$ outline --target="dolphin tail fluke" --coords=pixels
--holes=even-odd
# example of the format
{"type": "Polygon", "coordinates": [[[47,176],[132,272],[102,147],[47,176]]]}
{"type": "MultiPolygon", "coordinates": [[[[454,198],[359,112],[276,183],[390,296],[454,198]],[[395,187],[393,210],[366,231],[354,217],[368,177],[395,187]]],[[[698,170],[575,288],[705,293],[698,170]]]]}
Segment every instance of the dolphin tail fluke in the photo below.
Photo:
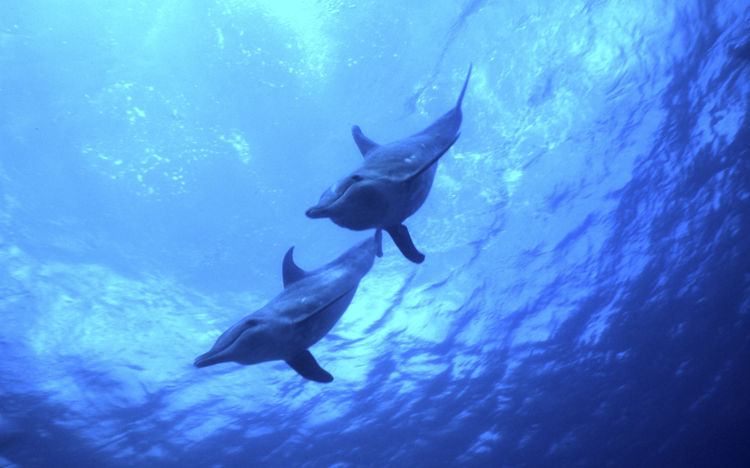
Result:
{"type": "Polygon", "coordinates": [[[299,374],[306,379],[322,383],[329,383],[334,380],[332,375],[320,367],[319,365],[313,356],[307,349],[301,352],[296,354],[285,362],[299,374]]]}
{"type": "Polygon", "coordinates": [[[470,67],[461,92],[456,105],[455,108],[459,110],[460,111],[461,106],[464,96],[469,80],[473,66],[474,65],[470,63],[470,67]]]}
{"type": "Polygon", "coordinates": [[[471,63],[469,70],[462,89],[457,101],[456,106],[444,114],[429,126],[420,132],[416,133],[412,137],[427,135],[431,137],[437,137],[441,140],[445,140],[458,132],[462,119],[462,114],[461,107],[464,96],[467,89],[473,66],[471,63]]]}
{"type": "Polygon", "coordinates": [[[386,229],[403,255],[409,260],[415,263],[419,264],[423,262],[425,258],[425,256],[417,250],[413,243],[409,233],[407,227],[402,224],[386,229]]]}
{"type": "Polygon", "coordinates": [[[377,257],[382,258],[383,254],[382,247],[382,230],[377,228],[374,237],[374,241],[376,245],[376,255],[377,257]]]}

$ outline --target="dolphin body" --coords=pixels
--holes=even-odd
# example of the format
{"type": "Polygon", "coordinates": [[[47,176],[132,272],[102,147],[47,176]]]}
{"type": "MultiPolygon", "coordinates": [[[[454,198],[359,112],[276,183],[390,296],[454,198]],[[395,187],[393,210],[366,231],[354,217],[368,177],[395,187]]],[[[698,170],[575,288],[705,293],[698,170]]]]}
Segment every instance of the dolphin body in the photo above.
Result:
{"type": "Polygon", "coordinates": [[[453,145],[460,135],[458,131],[462,120],[461,105],[471,73],[471,65],[456,105],[427,128],[407,138],[383,145],[379,145],[364,135],[358,125],[352,128],[353,138],[364,158],[363,165],[325,191],[322,195],[317,205],[307,210],[306,215],[311,218],[330,218],[335,224],[356,231],[375,228],[387,231],[405,257],[414,263],[421,263],[426,257],[416,249],[406,227],[402,222],[420,208],[428,195],[434,179],[439,158],[453,145]]]}
{"type": "Polygon", "coordinates": [[[299,268],[293,261],[293,247],[289,249],[283,261],[283,274],[284,290],[263,307],[245,318],[223,333],[217,340],[211,350],[195,359],[194,365],[199,368],[230,361],[246,365],[276,360],[283,360],[304,378],[318,382],[327,383],[333,381],[332,375],[320,367],[308,349],[326,335],[341,317],[351,301],[361,280],[373,265],[375,256],[382,256],[381,243],[381,231],[377,230],[374,236],[355,245],[337,259],[316,270],[307,272],[299,268]]]}

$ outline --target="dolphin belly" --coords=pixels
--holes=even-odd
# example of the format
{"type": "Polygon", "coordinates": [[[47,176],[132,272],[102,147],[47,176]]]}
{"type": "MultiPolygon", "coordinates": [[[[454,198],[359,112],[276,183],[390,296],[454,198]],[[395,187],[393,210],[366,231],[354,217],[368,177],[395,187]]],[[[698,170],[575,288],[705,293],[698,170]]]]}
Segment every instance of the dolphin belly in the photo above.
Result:
{"type": "Polygon", "coordinates": [[[294,351],[290,354],[296,354],[299,350],[306,349],[310,347],[322,339],[335,325],[349,306],[357,290],[357,286],[345,293],[323,308],[314,315],[305,319],[294,325],[294,335],[296,338],[294,342],[294,351]]]}

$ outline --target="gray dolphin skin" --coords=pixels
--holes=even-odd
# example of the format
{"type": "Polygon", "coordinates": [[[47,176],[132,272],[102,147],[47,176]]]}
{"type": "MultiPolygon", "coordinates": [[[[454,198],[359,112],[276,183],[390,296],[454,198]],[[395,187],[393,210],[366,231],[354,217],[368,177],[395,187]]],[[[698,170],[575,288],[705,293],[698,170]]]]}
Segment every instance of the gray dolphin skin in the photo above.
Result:
{"type": "Polygon", "coordinates": [[[320,367],[308,348],[324,337],[338,321],[350,304],[360,282],[373,265],[375,256],[382,256],[381,243],[381,231],[377,230],[374,236],[355,245],[337,259],[316,270],[307,272],[299,268],[293,261],[293,247],[288,250],[283,262],[283,274],[284,290],[263,307],[245,318],[223,333],[217,340],[211,350],[195,359],[194,365],[199,368],[226,362],[234,362],[247,365],[282,359],[304,378],[318,382],[327,383],[333,381],[332,375],[320,367]]]}
{"type": "Polygon", "coordinates": [[[426,257],[415,248],[407,228],[403,224],[404,220],[417,211],[426,199],[431,188],[437,168],[437,162],[457,140],[462,119],[461,105],[471,74],[471,65],[456,105],[427,128],[407,138],[383,145],[379,145],[364,135],[358,125],[352,128],[353,138],[364,158],[362,166],[335,184],[323,193],[317,205],[307,210],[306,215],[311,218],[329,218],[337,225],[356,231],[376,228],[386,230],[405,257],[414,263],[421,263],[426,257]]]}

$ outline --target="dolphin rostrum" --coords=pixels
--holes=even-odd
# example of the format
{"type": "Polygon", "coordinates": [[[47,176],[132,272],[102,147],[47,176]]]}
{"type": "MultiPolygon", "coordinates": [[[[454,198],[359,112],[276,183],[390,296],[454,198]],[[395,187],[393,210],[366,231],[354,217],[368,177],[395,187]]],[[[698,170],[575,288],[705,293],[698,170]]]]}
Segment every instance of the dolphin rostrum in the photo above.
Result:
{"type": "Polygon", "coordinates": [[[211,350],[195,359],[194,364],[198,368],[231,361],[247,365],[276,360],[283,360],[304,378],[318,382],[327,383],[333,380],[332,375],[320,367],[308,349],[326,335],[341,317],[351,301],[361,280],[373,265],[375,256],[382,256],[381,243],[381,231],[377,230],[374,236],[355,245],[335,260],[314,271],[307,272],[298,267],[293,260],[293,247],[288,250],[283,262],[283,274],[284,290],[263,307],[245,318],[223,333],[217,340],[211,350]]]}
{"type": "Polygon", "coordinates": [[[407,138],[383,145],[379,145],[364,135],[358,125],[352,128],[353,137],[365,160],[361,167],[339,181],[323,193],[317,205],[307,210],[306,215],[311,218],[330,218],[335,224],[356,231],[375,228],[387,231],[406,258],[420,264],[426,257],[415,248],[407,229],[403,224],[404,220],[416,212],[426,199],[434,179],[439,158],[453,145],[460,135],[458,131],[462,120],[461,104],[466,90],[471,72],[471,65],[456,105],[427,128],[407,138]]]}

